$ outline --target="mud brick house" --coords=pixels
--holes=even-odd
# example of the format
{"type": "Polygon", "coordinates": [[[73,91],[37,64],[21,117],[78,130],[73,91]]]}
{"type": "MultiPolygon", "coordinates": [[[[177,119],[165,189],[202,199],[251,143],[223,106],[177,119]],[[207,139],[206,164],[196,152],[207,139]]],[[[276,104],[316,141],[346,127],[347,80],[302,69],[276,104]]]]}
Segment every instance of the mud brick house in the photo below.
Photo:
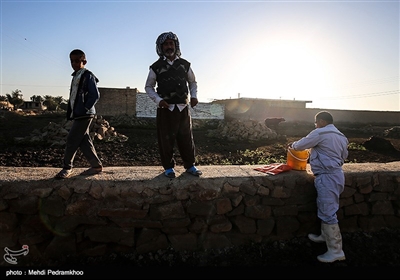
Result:
{"type": "Polygon", "coordinates": [[[30,101],[24,101],[24,102],[21,107],[18,107],[24,111],[43,111],[47,109],[47,106],[42,103],[44,102],[30,101]]]}

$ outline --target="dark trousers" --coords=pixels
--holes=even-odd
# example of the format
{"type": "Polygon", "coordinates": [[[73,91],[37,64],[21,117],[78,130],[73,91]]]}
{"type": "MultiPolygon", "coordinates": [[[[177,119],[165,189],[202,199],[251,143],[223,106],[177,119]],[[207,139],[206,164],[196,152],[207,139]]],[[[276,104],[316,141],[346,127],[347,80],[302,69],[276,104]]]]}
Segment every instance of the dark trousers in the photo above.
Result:
{"type": "Polygon", "coordinates": [[[157,113],[156,117],[158,141],[161,162],[164,169],[174,168],[176,163],[174,157],[174,147],[175,141],[186,170],[195,164],[195,147],[193,139],[191,117],[188,105],[180,112],[176,106],[173,111],[167,109],[157,108],[157,113]]]}
{"type": "Polygon", "coordinates": [[[89,134],[89,130],[92,118],[75,119],[68,134],[66,146],[64,154],[63,167],[65,169],[72,169],[73,165],[73,161],[77,152],[78,148],[79,148],[92,167],[101,167],[102,163],[98,157],[91,138],[89,134]]]}

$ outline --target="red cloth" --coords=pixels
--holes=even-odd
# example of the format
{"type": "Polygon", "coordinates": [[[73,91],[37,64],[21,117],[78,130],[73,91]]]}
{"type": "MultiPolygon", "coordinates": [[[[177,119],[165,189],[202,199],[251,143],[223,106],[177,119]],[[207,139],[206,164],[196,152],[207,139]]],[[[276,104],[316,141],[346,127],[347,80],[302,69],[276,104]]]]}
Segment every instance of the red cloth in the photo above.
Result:
{"type": "Polygon", "coordinates": [[[292,167],[286,164],[280,163],[271,163],[273,164],[269,164],[262,167],[254,168],[254,170],[262,172],[267,174],[274,175],[287,171],[291,170],[292,168],[292,167]]]}

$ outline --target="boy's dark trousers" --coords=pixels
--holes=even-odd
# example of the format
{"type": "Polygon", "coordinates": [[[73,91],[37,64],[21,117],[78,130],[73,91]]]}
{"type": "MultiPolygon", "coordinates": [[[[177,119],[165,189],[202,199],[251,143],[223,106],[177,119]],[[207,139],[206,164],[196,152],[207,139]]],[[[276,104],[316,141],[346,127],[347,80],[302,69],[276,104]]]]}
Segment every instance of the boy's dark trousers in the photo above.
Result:
{"type": "Polygon", "coordinates": [[[69,132],[67,137],[67,141],[64,155],[63,168],[66,169],[72,169],[73,165],[74,158],[79,148],[92,167],[101,167],[102,164],[98,156],[94,147],[93,142],[89,134],[89,129],[93,118],[83,118],[81,119],[75,119],[69,132]]]}

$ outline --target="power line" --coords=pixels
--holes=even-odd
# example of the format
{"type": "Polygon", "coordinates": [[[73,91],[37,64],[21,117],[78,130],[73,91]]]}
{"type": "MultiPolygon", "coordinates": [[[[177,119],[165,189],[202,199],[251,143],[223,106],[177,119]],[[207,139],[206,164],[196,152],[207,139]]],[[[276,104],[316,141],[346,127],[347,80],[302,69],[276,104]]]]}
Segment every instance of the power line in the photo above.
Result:
{"type": "Polygon", "coordinates": [[[15,84],[0,84],[0,86],[11,86],[22,87],[20,86],[29,87],[36,87],[49,88],[53,87],[68,88],[70,87],[70,85],[62,86],[52,86],[36,85],[31,85],[15,84]]]}
{"type": "Polygon", "coordinates": [[[377,92],[371,93],[359,94],[347,96],[335,96],[322,98],[318,98],[318,100],[338,100],[347,99],[362,98],[373,97],[389,95],[393,95],[400,94],[400,90],[394,90],[392,91],[377,92]]]}
{"type": "Polygon", "coordinates": [[[28,38],[16,33],[17,32],[13,31],[8,27],[9,31],[5,30],[5,26],[2,26],[2,35],[4,35],[21,46],[24,50],[35,56],[39,57],[40,59],[44,59],[49,61],[54,64],[58,64],[58,65],[62,66],[66,65],[59,59],[52,59],[48,53],[44,54],[34,49],[41,49],[41,47],[39,47],[32,43],[28,38]],[[9,34],[6,33],[8,32],[9,34]]]}
{"type": "Polygon", "coordinates": [[[338,86],[337,90],[340,90],[352,88],[366,86],[371,86],[385,83],[398,82],[400,81],[400,77],[398,76],[391,76],[393,77],[389,77],[372,80],[359,81],[350,83],[343,84],[338,86]]]}

